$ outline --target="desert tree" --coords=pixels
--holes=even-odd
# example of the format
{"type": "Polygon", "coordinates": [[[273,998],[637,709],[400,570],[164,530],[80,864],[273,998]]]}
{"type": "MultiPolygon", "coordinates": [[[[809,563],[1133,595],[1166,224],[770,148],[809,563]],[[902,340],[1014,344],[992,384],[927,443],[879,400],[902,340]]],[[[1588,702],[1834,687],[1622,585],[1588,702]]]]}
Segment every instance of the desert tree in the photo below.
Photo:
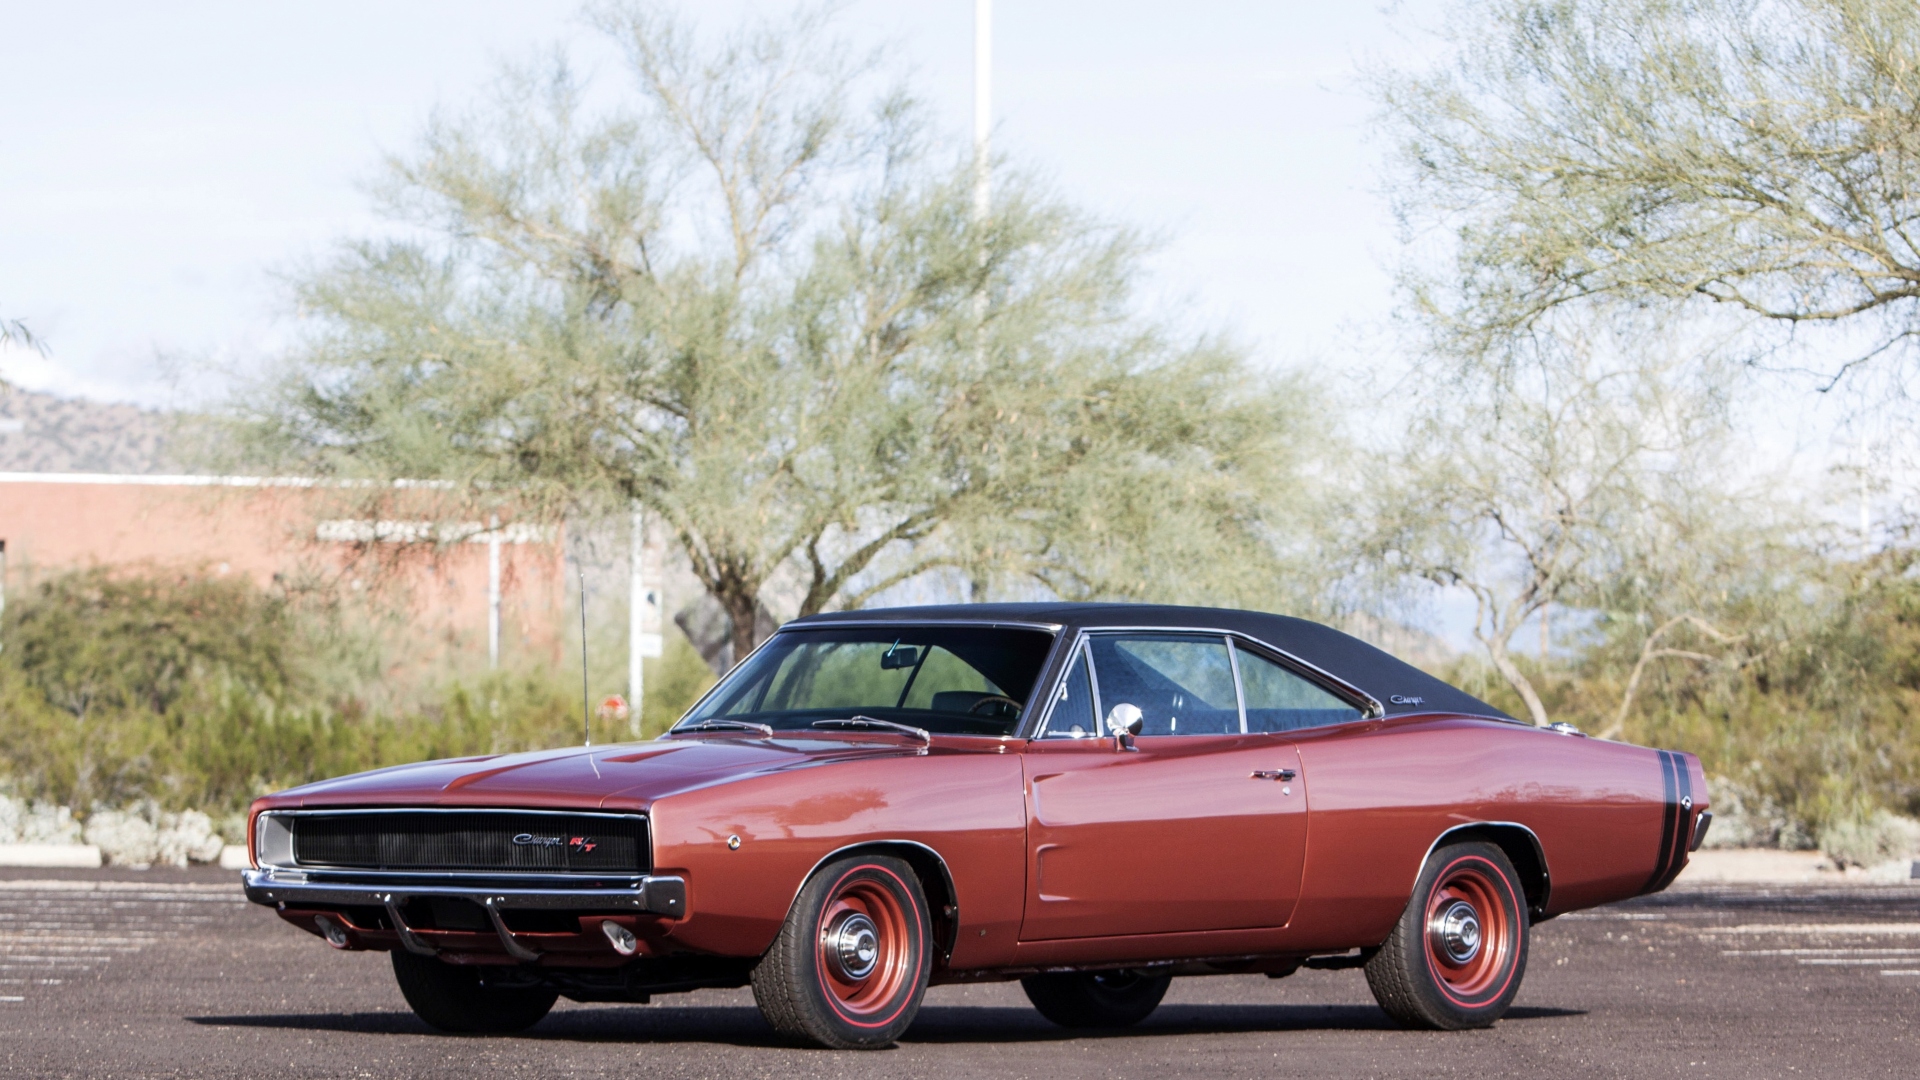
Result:
{"type": "Polygon", "coordinates": [[[1520,363],[1462,365],[1463,375],[1429,380],[1398,445],[1378,456],[1369,490],[1367,549],[1374,568],[1389,579],[1408,579],[1464,592],[1475,604],[1473,635],[1498,673],[1522,700],[1531,721],[1542,727],[1550,721],[1542,694],[1514,659],[1514,635],[1557,605],[1590,612],[1610,583],[1624,574],[1649,572],[1636,540],[1647,535],[1683,465],[1720,427],[1720,401],[1685,362],[1622,362],[1606,348],[1607,335],[1590,325],[1589,332],[1568,338],[1534,334],[1520,363]]]}
{"type": "Polygon", "coordinates": [[[1305,381],[1263,374],[1225,340],[1177,338],[1133,310],[1144,247],[1137,235],[1080,213],[1039,183],[1003,168],[990,218],[972,212],[968,154],[944,151],[915,104],[811,12],[712,38],[645,5],[605,4],[588,14],[626,58],[620,85],[587,85],[561,59],[507,73],[491,101],[432,119],[415,149],[391,159],[378,192],[400,235],[347,244],[333,260],[294,275],[306,335],[271,377],[236,403],[251,449],[275,453],[283,468],[351,480],[434,479],[448,498],[554,519],[646,507],[669,527],[704,587],[730,616],[736,656],[753,644],[755,615],[772,581],[787,580],[802,613],[860,605],[901,583],[943,574],[983,594],[1225,599],[1291,607],[1289,560],[1311,551],[1312,445],[1332,434],[1305,381]]]}
{"type": "Polygon", "coordinates": [[[1463,354],[1498,353],[1563,308],[1601,302],[1714,312],[1749,330],[1754,357],[1806,340],[1812,327],[1834,328],[1820,363],[1826,385],[1869,358],[1908,351],[1920,323],[1920,7],[1903,0],[1494,0],[1455,7],[1446,22],[1447,59],[1426,71],[1375,70],[1371,79],[1399,152],[1388,189],[1410,236],[1442,242],[1419,245],[1434,258],[1410,262],[1407,280],[1415,301],[1463,354]]]}
{"type": "Polygon", "coordinates": [[[1819,528],[1793,501],[1780,495],[1785,482],[1768,471],[1746,476],[1729,461],[1732,439],[1706,438],[1671,456],[1667,469],[1652,476],[1645,507],[1612,542],[1612,562],[1574,601],[1591,618],[1580,664],[1597,683],[1616,688],[1596,733],[1603,738],[1621,738],[1648,690],[1666,707],[1700,694],[1699,687],[1713,681],[1726,686],[1747,678],[1781,651],[1810,637],[1804,617],[1809,586],[1826,595],[1827,568],[1819,551],[1819,528]]]}
{"type": "MultiPolygon", "coordinates": [[[[1402,276],[1426,378],[1455,390],[1525,375],[1541,340],[1569,340],[1597,322],[1631,332],[1628,359],[1711,338],[1720,347],[1700,354],[1814,373],[1821,389],[1843,388],[1898,427],[1908,430],[1920,313],[1920,8],[1902,0],[1490,0],[1451,8],[1437,65],[1369,73],[1394,150],[1386,187],[1409,243],[1402,276]]],[[[1894,525],[1885,551],[1835,541],[1833,516],[1819,510],[1820,485],[1743,483],[1725,470],[1653,454],[1614,525],[1571,547],[1583,569],[1560,594],[1574,615],[1565,697],[1600,731],[1686,746],[1809,822],[1860,819],[1869,804],[1920,811],[1914,783],[1910,550],[1894,525]]],[[[1509,597],[1551,580],[1484,518],[1476,538],[1444,530],[1458,558],[1496,576],[1509,597]]],[[[1719,449],[1723,460],[1752,459],[1766,432],[1719,449]]],[[[1472,484],[1429,502],[1451,506],[1475,492],[1472,484]]],[[[1483,440],[1467,432],[1472,459],[1483,440]]]]}

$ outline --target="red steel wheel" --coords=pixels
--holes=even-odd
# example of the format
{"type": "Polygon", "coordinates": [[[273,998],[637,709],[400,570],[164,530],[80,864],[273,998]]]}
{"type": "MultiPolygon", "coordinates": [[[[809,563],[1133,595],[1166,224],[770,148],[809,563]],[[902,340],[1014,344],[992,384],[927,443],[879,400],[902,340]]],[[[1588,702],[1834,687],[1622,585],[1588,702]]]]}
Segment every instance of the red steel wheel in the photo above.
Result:
{"type": "Polygon", "coordinates": [[[784,1034],[834,1048],[855,1049],[888,1046],[913,1022],[930,974],[930,923],[923,888],[909,864],[892,856],[858,855],[838,859],[820,868],[802,888],[777,940],[752,973],[756,1000],[769,1023],[784,1034]]]}
{"type": "Polygon", "coordinates": [[[1398,1022],[1411,1027],[1458,1029],[1491,1025],[1507,1010],[1523,978],[1528,940],[1527,913],[1518,877],[1505,853],[1495,844],[1472,840],[1435,849],[1423,870],[1396,930],[1365,965],[1369,983],[1381,1007],[1398,1022]]]}
{"type": "Polygon", "coordinates": [[[860,865],[849,868],[829,891],[818,920],[816,968],[822,990],[830,1004],[846,1019],[855,1023],[884,1022],[903,1006],[899,989],[912,975],[916,951],[913,941],[915,925],[901,901],[904,882],[884,880],[869,871],[892,874],[880,868],[860,865]]]}
{"type": "Polygon", "coordinates": [[[1444,867],[1428,900],[1425,937],[1428,967],[1444,993],[1457,1004],[1470,1007],[1486,996],[1498,981],[1512,974],[1507,960],[1515,942],[1509,906],[1505,901],[1506,881],[1495,881],[1493,869],[1482,858],[1461,853],[1444,867]]]}

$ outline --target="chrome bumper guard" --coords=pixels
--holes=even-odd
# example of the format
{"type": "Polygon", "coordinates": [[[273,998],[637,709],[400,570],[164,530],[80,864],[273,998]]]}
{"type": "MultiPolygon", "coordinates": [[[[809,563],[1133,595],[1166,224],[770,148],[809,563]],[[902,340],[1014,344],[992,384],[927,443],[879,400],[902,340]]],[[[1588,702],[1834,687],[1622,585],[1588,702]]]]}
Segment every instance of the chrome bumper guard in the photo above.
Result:
{"type": "Polygon", "coordinates": [[[515,909],[621,911],[681,918],[687,912],[685,879],[671,876],[644,876],[621,888],[485,888],[459,883],[433,884],[398,882],[308,881],[305,872],[269,869],[251,869],[243,872],[244,891],[249,901],[271,907],[318,905],[383,907],[403,946],[413,953],[436,956],[438,950],[421,939],[400,915],[402,906],[416,897],[447,897],[467,900],[484,909],[507,954],[523,961],[537,960],[541,954],[518,941],[507,927],[501,912],[515,909]]]}
{"type": "Polygon", "coordinates": [[[1689,843],[1688,852],[1698,851],[1702,846],[1714,817],[1713,813],[1709,810],[1700,812],[1695,821],[1689,843]]]}

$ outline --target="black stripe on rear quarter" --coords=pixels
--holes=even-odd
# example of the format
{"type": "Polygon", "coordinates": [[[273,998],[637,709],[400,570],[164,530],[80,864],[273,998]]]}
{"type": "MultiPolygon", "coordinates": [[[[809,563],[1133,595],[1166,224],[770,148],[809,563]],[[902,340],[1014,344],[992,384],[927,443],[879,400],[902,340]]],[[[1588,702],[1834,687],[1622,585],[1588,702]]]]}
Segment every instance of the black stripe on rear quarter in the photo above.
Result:
{"type": "Polygon", "coordinates": [[[1671,753],[1667,751],[1656,751],[1661,766],[1663,786],[1662,830],[1656,865],[1643,890],[1643,894],[1655,891],[1663,886],[1665,877],[1673,862],[1673,846],[1676,829],[1676,811],[1678,807],[1678,798],[1675,762],[1671,753]]]}
{"type": "Polygon", "coordinates": [[[1691,778],[1686,762],[1678,752],[1664,752],[1669,758],[1676,781],[1678,798],[1670,809],[1670,818],[1673,823],[1673,836],[1666,873],[1658,880],[1652,891],[1658,891],[1668,887],[1684,868],[1688,860],[1688,849],[1691,833],[1692,817],[1691,778]]]}

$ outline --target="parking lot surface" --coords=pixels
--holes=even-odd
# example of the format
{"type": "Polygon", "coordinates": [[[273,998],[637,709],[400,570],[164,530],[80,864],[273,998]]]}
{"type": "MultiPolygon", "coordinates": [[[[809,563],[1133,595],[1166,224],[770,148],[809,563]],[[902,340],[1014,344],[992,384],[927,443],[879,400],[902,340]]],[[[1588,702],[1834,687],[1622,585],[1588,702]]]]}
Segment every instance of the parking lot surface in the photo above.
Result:
{"type": "Polygon", "coordinates": [[[497,1039],[435,1035],[405,1009],[383,954],[338,953],[243,900],[231,871],[7,871],[0,873],[0,1074],[39,1077],[672,1077],[1074,1077],[1279,1076],[1336,1077],[1920,1077],[1920,887],[1694,888],[1553,920],[1537,928],[1527,978],[1511,1014],[1491,1030],[1455,1033],[1397,1031],[1373,1004],[1360,972],[1302,972],[1285,980],[1235,976],[1176,980],[1166,1004],[1141,1027],[1110,1033],[1069,1033],[1042,1020],[1013,983],[934,988],[909,1036],[893,1050],[855,1054],[793,1048],[775,1041],[744,990],[661,996],[645,1007],[562,1003],[530,1033],[497,1039]]]}

